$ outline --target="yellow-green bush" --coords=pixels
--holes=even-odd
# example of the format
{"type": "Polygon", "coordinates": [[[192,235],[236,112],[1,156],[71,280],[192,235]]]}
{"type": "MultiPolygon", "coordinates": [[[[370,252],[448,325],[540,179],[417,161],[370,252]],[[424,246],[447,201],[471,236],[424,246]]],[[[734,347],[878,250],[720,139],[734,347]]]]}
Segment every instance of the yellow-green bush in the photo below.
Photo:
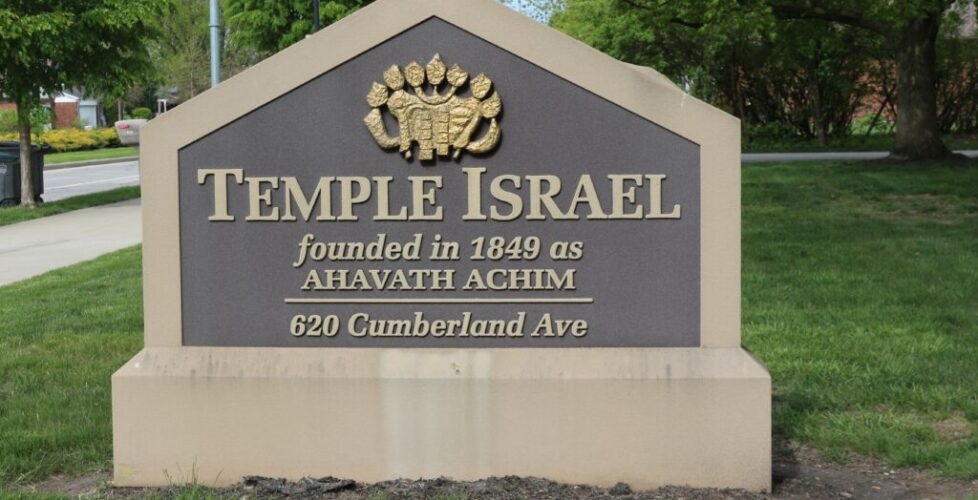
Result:
{"type": "Polygon", "coordinates": [[[120,146],[121,144],[115,129],[110,127],[110,128],[97,129],[93,131],[99,144],[99,147],[111,147],[120,146]]]}
{"type": "Polygon", "coordinates": [[[43,133],[40,140],[42,144],[46,144],[56,151],[60,152],[93,149],[98,148],[98,142],[95,136],[91,131],[87,131],[76,129],[54,129],[43,133]]]}
{"type": "MultiPolygon", "coordinates": [[[[70,129],[55,129],[46,131],[38,137],[32,134],[32,142],[49,146],[54,150],[60,152],[85,150],[119,146],[120,142],[114,128],[105,128],[92,130],[70,129]]],[[[18,141],[20,136],[16,133],[0,134],[0,141],[18,141]]]]}

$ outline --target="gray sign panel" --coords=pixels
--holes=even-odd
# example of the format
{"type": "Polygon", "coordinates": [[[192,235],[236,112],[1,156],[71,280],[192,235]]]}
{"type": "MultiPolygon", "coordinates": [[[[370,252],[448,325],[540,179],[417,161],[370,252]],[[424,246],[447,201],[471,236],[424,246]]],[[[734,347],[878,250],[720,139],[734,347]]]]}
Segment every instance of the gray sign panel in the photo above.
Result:
{"type": "MultiPolygon", "coordinates": [[[[687,347],[700,345],[700,165],[698,145],[434,17],[182,149],[179,154],[183,343],[189,346],[400,347],[687,347]],[[484,72],[501,98],[502,112],[497,118],[502,140],[489,152],[419,162],[417,145],[409,162],[394,149],[382,149],[363,122],[371,108],[365,96],[391,65],[426,64],[437,52],[448,67],[457,64],[471,77],[484,72]],[[288,204],[290,177],[308,199],[324,179],[333,210],[321,218],[322,198],[305,221],[295,200],[288,204]],[[219,200],[225,192],[230,220],[220,220],[219,200]],[[555,180],[562,184],[551,205],[544,199],[555,180]],[[376,220],[398,216],[403,206],[405,216],[438,220],[376,220]],[[345,194],[356,222],[343,220],[345,194]],[[226,191],[219,189],[218,178],[229,181],[226,191]],[[639,214],[637,220],[611,214],[639,214]],[[241,169],[238,177],[221,169],[241,169]]],[[[397,137],[398,124],[385,112],[387,132],[397,137]]],[[[475,140],[490,133],[487,119],[472,136],[475,140]]],[[[422,119],[411,134],[424,133],[422,119]]]]}

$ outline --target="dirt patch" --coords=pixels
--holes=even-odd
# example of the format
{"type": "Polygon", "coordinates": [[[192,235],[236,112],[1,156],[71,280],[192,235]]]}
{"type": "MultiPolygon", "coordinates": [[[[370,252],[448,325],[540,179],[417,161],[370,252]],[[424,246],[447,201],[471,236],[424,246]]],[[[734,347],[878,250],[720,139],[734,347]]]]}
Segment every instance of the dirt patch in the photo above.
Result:
{"type": "Polygon", "coordinates": [[[818,499],[847,498],[878,500],[901,499],[953,499],[966,498],[978,494],[978,481],[964,481],[939,478],[926,471],[906,468],[891,468],[875,460],[855,455],[845,464],[827,463],[819,459],[816,451],[807,447],[796,447],[774,462],[774,494],[767,498],[789,499],[814,498],[818,499]]]}
{"type": "Polygon", "coordinates": [[[950,442],[962,441],[971,437],[974,433],[974,426],[966,418],[963,413],[958,412],[945,419],[935,423],[934,428],[938,435],[944,440],[950,442]]]}
{"type": "MultiPolygon", "coordinates": [[[[455,481],[445,478],[418,480],[403,479],[372,484],[364,484],[331,477],[312,478],[291,482],[270,478],[252,477],[234,488],[206,490],[217,498],[240,499],[266,498],[360,500],[472,500],[497,499],[582,500],[586,499],[621,500],[683,499],[690,500],[859,499],[879,500],[902,499],[962,499],[978,495],[978,480],[970,482],[940,479],[925,471],[889,468],[873,460],[857,457],[845,464],[826,463],[818,458],[817,453],[805,447],[778,450],[773,470],[774,491],[768,495],[738,490],[669,487],[646,491],[635,491],[624,483],[610,488],[565,484],[534,477],[496,477],[475,481],[455,481]]],[[[103,473],[79,478],[52,478],[27,489],[33,493],[51,493],[74,497],[121,499],[187,497],[188,488],[112,488],[105,485],[109,475],[103,473]]]]}
{"type": "Polygon", "coordinates": [[[107,472],[100,472],[81,476],[69,476],[59,475],[53,476],[39,483],[23,488],[24,492],[30,494],[54,494],[69,497],[96,497],[104,494],[110,485],[111,475],[107,472]]]}

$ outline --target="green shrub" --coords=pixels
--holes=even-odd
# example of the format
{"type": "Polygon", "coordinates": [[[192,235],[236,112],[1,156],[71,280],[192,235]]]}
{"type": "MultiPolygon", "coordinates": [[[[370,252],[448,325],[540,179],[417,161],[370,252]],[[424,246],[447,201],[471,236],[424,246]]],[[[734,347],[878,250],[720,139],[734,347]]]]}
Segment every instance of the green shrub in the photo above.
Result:
{"type": "MultiPolygon", "coordinates": [[[[44,129],[51,123],[52,114],[49,109],[42,107],[37,107],[31,111],[30,115],[32,131],[35,135],[43,133],[44,129]]],[[[17,112],[15,108],[8,110],[0,110],[0,132],[5,138],[9,133],[18,134],[17,112]]]]}
{"type": "Polygon", "coordinates": [[[849,132],[853,135],[865,135],[869,132],[876,135],[891,135],[895,133],[895,122],[890,121],[889,117],[882,113],[873,124],[875,113],[869,113],[854,119],[849,132]],[[874,127],[870,130],[870,126],[874,127]]]}
{"type": "Polygon", "coordinates": [[[18,129],[17,116],[16,110],[10,109],[8,110],[0,110],[0,134],[16,133],[18,129]]]}
{"type": "Polygon", "coordinates": [[[779,122],[771,122],[759,124],[744,122],[742,128],[743,134],[746,139],[750,141],[765,141],[794,140],[800,137],[795,128],[787,124],[779,122]]]}
{"type": "Polygon", "coordinates": [[[41,107],[39,106],[31,110],[30,117],[32,132],[35,135],[43,134],[44,130],[52,123],[53,117],[53,113],[49,108],[41,107]]]}
{"type": "Polygon", "coordinates": [[[131,114],[132,118],[137,119],[146,119],[148,120],[153,118],[153,112],[148,108],[144,107],[140,107],[132,110],[131,114]]]}
{"type": "MultiPolygon", "coordinates": [[[[61,152],[76,151],[120,146],[120,142],[114,128],[104,128],[91,130],[69,129],[57,129],[49,130],[40,135],[32,134],[32,142],[36,144],[42,144],[50,146],[54,151],[61,152]]],[[[10,133],[0,133],[0,142],[9,140],[16,141],[20,139],[17,132],[10,133]]]]}

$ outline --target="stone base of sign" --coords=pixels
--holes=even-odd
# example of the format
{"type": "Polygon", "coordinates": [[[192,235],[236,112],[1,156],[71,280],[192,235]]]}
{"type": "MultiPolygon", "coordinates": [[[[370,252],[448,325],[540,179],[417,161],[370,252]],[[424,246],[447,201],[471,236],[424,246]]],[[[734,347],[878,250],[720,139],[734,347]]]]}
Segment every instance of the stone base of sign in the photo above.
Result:
{"type": "Polygon", "coordinates": [[[771,483],[771,396],[769,375],[761,363],[741,348],[661,349],[314,349],[192,348],[145,348],[112,376],[115,486],[158,486],[193,481],[212,487],[238,483],[245,474],[295,478],[329,475],[369,482],[396,478],[449,477],[464,480],[506,475],[535,476],[566,482],[608,486],[620,481],[640,489],[671,485],[769,490],[771,483]]]}

